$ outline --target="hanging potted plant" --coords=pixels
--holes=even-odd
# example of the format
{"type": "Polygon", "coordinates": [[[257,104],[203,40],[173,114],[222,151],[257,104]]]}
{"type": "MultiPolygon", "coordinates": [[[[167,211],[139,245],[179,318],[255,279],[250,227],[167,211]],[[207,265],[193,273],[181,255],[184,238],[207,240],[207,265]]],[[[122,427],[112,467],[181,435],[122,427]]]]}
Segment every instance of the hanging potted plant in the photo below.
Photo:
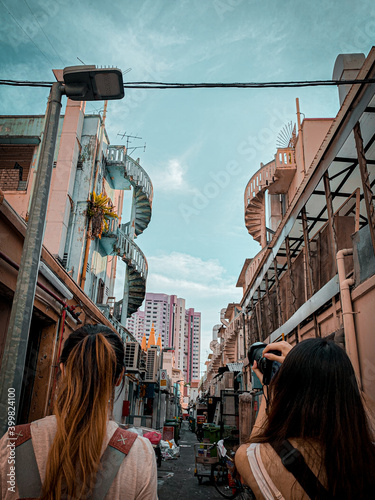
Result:
{"type": "Polygon", "coordinates": [[[98,195],[93,190],[89,204],[87,210],[87,215],[89,219],[89,231],[91,239],[99,238],[100,239],[103,232],[108,231],[109,227],[108,220],[115,218],[119,218],[115,211],[112,202],[108,196],[103,193],[98,195]]]}

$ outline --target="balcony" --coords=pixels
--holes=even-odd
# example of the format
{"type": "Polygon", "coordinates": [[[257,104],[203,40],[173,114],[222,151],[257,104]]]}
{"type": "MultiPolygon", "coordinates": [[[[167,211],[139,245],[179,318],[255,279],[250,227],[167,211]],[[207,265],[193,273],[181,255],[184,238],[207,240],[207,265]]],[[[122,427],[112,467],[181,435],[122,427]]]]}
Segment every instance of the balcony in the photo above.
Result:
{"type": "Polygon", "coordinates": [[[275,164],[274,177],[273,181],[269,186],[268,190],[270,194],[285,194],[287,193],[296,171],[295,152],[294,148],[278,148],[275,157],[275,164]]]}

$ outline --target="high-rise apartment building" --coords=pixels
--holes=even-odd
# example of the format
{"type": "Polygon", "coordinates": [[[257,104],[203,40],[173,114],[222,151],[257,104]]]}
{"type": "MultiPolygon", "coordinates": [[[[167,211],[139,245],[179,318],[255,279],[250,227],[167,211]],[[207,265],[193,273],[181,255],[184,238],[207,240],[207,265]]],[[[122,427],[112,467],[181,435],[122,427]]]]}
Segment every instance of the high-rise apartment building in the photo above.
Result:
{"type": "Polygon", "coordinates": [[[201,313],[194,310],[194,308],[191,308],[185,311],[185,347],[184,352],[187,353],[186,360],[186,368],[184,366],[184,371],[186,370],[186,381],[190,382],[193,380],[199,380],[200,376],[200,343],[201,321],[201,313]]]}
{"type": "Polygon", "coordinates": [[[145,299],[145,311],[139,310],[128,318],[126,326],[131,333],[141,342],[144,332],[148,341],[148,339],[152,326],[154,326],[156,340],[160,335],[163,348],[175,348],[174,355],[174,367],[181,370],[184,375],[185,382],[189,382],[194,379],[199,379],[201,313],[197,312],[193,309],[186,309],[185,304],[185,299],[176,296],[156,293],[147,293],[145,299]]]}
{"type": "Polygon", "coordinates": [[[142,311],[138,311],[127,318],[127,328],[129,332],[133,334],[133,335],[139,343],[141,343],[144,331],[145,331],[144,323],[144,319],[145,313],[142,311]]]}

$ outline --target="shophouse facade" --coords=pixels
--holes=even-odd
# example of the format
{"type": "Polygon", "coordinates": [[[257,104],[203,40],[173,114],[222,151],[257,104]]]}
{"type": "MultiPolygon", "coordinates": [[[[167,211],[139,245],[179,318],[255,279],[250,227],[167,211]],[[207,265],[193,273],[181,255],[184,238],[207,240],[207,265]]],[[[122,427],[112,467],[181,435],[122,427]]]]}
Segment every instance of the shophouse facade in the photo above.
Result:
{"type": "MultiPolygon", "coordinates": [[[[274,159],[260,167],[246,185],[244,198],[245,224],[249,233],[261,246],[260,253],[245,261],[237,285],[242,287],[243,297],[240,304],[246,352],[254,341],[271,342],[284,338],[293,344],[310,337],[329,337],[345,346],[353,364],[359,384],[370,407],[375,407],[375,387],[372,367],[375,351],[372,328],[372,309],[375,302],[375,219],[373,188],[375,183],[375,85],[367,80],[375,77],[375,48],[366,57],[362,54],[339,55],[336,61],[333,74],[335,81],[356,78],[362,83],[339,86],[340,110],[334,119],[302,119],[297,100],[297,127],[287,127],[290,132],[284,144],[278,146],[274,159]]],[[[230,351],[224,342],[213,342],[213,354],[208,366],[204,389],[212,390],[213,382],[209,374],[224,364],[230,351]]],[[[235,335],[232,342],[232,351],[243,365],[244,388],[251,389],[250,367],[243,352],[236,353],[235,335]]]]}
{"type": "MultiPolygon", "coordinates": [[[[44,241],[44,255],[49,255],[49,264],[42,260],[39,271],[54,283],[56,274],[68,280],[75,291],[62,298],[72,300],[79,313],[86,303],[87,321],[108,324],[123,337],[124,342],[132,344],[136,340],[124,326],[127,317],[137,310],[144,300],[147,275],[147,260],[134,240],[147,228],[151,217],[153,190],[151,180],[138,161],[128,155],[125,146],[111,146],[105,129],[106,103],[103,114],[85,115],[85,103],[68,100],[65,115],[60,117],[44,241]],[[117,300],[113,293],[119,257],[126,265],[123,295],[117,300]],[[108,216],[104,217],[103,205],[108,216]]],[[[1,266],[18,253],[15,247],[23,244],[8,236],[8,232],[19,231],[18,226],[25,230],[44,131],[44,116],[1,116],[0,121],[0,188],[4,196],[3,209],[12,214],[13,226],[6,222],[1,241],[3,255],[0,261],[1,266]]],[[[47,360],[56,364],[57,348],[73,329],[64,313],[64,321],[57,318],[45,336],[43,324],[52,324],[48,318],[33,331],[33,321],[29,344],[33,357],[26,360],[26,369],[35,374],[37,369],[34,365],[43,346],[40,339],[49,342],[47,360]]],[[[4,278],[0,276],[1,287],[3,326],[0,345],[4,346],[14,286],[4,278]]],[[[46,401],[50,401],[52,373],[43,380],[43,390],[35,389],[35,394],[43,394],[43,404],[33,413],[38,418],[50,410],[46,401]]],[[[124,391],[133,392],[130,382],[134,382],[135,394],[145,374],[144,360],[139,359],[140,368],[136,374],[129,374],[124,391]]],[[[30,399],[23,404],[23,414],[36,406],[30,399]]],[[[12,264],[19,265],[20,254],[18,260],[12,264]]],[[[81,317],[74,325],[81,324],[81,317]]],[[[138,412],[143,408],[133,408],[138,412]]]]}

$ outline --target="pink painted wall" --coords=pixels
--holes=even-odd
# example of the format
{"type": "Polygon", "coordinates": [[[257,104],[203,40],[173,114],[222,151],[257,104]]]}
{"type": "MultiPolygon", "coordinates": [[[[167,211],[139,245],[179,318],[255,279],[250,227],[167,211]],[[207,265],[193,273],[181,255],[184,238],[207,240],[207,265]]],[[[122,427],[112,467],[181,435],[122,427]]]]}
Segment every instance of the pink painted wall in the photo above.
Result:
{"type": "Polygon", "coordinates": [[[297,170],[288,191],[289,204],[292,200],[297,190],[304,178],[305,174],[310,166],[320,147],[334,119],[327,118],[319,119],[310,119],[303,120],[302,126],[304,158],[303,158],[302,151],[301,136],[298,135],[296,144],[295,153],[296,162],[297,166],[297,170]],[[303,171],[303,160],[305,164],[305,171],[303,171]]]}
{"type": "Polygon", "coordinates": [[[70,204],[68,193],[71,195],[76,169],[77,162],[80,149],[80,139],[83,123],[85,103],[78,101],[72,101],[68,99],[62,131],[56,167],[53,172],[50,199],[47,214],[47,222],[44,243],[49,250],[54,255],[59,255],[62,259],[64,250],[66,233],[69,220],[70,204]]]}

